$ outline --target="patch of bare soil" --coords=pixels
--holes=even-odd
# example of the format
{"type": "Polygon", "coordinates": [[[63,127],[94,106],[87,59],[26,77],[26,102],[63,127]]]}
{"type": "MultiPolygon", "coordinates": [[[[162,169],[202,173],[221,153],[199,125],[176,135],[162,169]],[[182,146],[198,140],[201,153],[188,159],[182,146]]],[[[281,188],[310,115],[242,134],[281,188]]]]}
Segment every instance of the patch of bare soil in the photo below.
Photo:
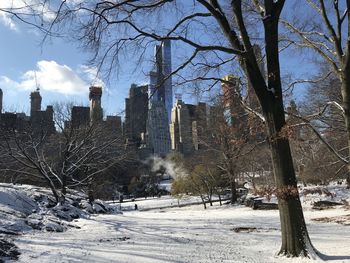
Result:
{"type": "Polygon", "coordinates": [[[343,206],[344,204],[345,203],[337,202],[330,201],[324,200],[326,201],[318,201],[313,204],[313,209],[320,210],[322,210],[336,207],[337,206],[343,206]]]}
{"type": "Polygon", "coordinates": [[[232,229],[231,230],[237,233],[242,233],[240,232],[244,233],[257,232],[266,232],[278,230],[277,228],[265,228],[249,227],[236,227],[232,229]]]}
{"type": "Polygon", "coordinates": [[[342,216],[329,217],[325,217],[311,219],[314,221],[325,223],[336,223],[348,226],[350,226],[350,214],[342,216]]]}

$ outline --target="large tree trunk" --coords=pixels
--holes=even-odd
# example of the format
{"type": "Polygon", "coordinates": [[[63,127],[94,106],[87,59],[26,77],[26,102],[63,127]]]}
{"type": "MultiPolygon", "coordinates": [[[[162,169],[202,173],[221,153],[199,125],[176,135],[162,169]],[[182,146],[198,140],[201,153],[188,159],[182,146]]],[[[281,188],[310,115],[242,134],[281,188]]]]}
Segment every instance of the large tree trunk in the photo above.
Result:
{"type": "Polygon", "coordinates": [[[234,179],[233,179],[230,184],[231,188],[231,204],[233,204],[237,202],[237,197],[236,184],[234,179]]]}
{"type": "MultiPolygon", "coordinates": [[[[348,154],[349,158],[350,156],[350,75],[349,70],[350,68],[346,65],[344,71],[343,69],[344,74],[340,77],[341,79],[341,90],[343,105],[342,104],[344,111],[345,123],[347,134],[348,154]]],[[[349,163],[347,167],[348,172],[347,179],[346,177],[347,187],[349,190],[350,186],[350,165],[349,163]]]]}
{"type": "Polygon", "coordinates": [[[268,88],[261,103],[266,122],[267,131],[271,152],[274,177],[277,189],[276,193],[278,201],[281,225],[282,245],[279,254],[295,257],[301,255],[308,256],[309,252],[308,249],[313,249],[310,241],[305,222],[297,186],[297,182],[288,138],[284,137],[280,130],[286,125],[283,103],[283,98],[280,71],[278,43],[278,19],[271,17],[264,20],[267,67],[268,73],[267,79],[268,83],[268,88]]]}
{"type": "Polygon", "coordinates": [[[56,203],[57,205],[60,201],[60,197],[57,191],[57,190],[54,185],[52,181],[50,179],[48,182],[49,187],[51,190],[54,196],[56,203]]]}
{"type": "Polygon", "coordinates": [[[237,195],[236,183],[235,169],[235,165],[234,165],[232,157],[230,157],[229,167],[228,172],[229,173],[228,175],[230,180],[231,196],[231,204],[232,204],[236,203],[238,198],[237,195]]]}
{"type": "Polygon", "coordinates": [[[268,135],[269,133],[273,169],[276,186],[276,194],[278,199],[281,227],[282,241],[282,245],[279,253],[288,256],[297,256],[302,255],[307,256],[309,252],[308,249],[313,249],[307,231],[297,186],[297,182],[293,165],[291,153],[288,139],[286,138],[279,137],[278,133],[281,125],[280,122],[284,119],[284,113],[277,113],[277,115],[283,115],[274,119],[272,115],[276,115],[271,113],[267,115],[268,135]]]}
{"type": "Polygon", "coordinates": [[[275,182],[276,184],[281,227],[282,245],[279,254],[294,257],[302,255],[308,256],[313,248],[310,241],[305,222],[297,187],[297,182],[292,159],[288,138],[282,137],[281,130],[286,125],[284,112],[282,88],[280,73],[278,41],[278,27],[279,13],[276,9],[276,5],[272,1],[268,1],[269,5],[266,5],[266,12],[264,22],[266,60],[267,70],[267,83],[258,66],[252,47],[248,48],[248,53],[246,58],[243,62],[250,82],[256,93],[260,102],[265,119],[268,138],[271,150],[271,155],[275,182]]]}
{"type": "MultiPolygon", "coordinates": [[[[338,51],[338,56],[342,63],[343,67],[340,73],[338,72],[341,82],[341,91],[343,106],[345,120],[345,124],[347,133],[348,151],[348,158],[350,155],[350,41],[349,43],[350,35],[350,14],[348,11],[347,16],[347,24],[348,30],[347,35],[348,37],[345,54],[341,55],[338,51]]],[[[347,184],[347,188],[350,189],[350,165],[348,162],[348,174],[346,180],[347,184]]],[[[350,1],[348,0],[346,1],[347,11],[350,7],[350,1]]],[[[349,157],[348,160],[350,162],[349,157]]]]}
{"type": "Polygon", "coordinates": [[[60,196],[57,190],[53,181],[51,180],[49,175],[44,173],[41,171],[39,171],[45,179],[55,199],[57,205],[60,201],[60,196]]]}

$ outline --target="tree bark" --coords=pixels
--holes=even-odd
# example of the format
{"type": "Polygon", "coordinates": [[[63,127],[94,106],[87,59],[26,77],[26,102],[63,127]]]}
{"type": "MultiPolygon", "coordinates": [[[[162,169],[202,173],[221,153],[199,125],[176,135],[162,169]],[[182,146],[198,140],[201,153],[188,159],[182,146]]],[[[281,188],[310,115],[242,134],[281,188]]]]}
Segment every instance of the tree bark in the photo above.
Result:
{"type": "Polygon", "coordinates": [[[234,178],[231,182],[231,204],[233,204],[237,202],[237,198],[236,185],[234,178]]]}
{"type": "Polygon", "coordinates": [[[203,197],[202,196],[201,194],[200,198],[201,196],[202,203],[204,207],[204,209],[207,209],[206,203],[203,197]]]}
{"type": "MultiPolygon", "coordinates": [[[[286,123],[285,119],[280,71],[278,43],[278,18],[275,13],[264,19],[267,68],[268,73],[266,91],[259,98],[264,113],[271,154],[274,176],[277,189],[276,196],[277,194],[280,217],[282,240],[282,245],[279,254],[295,257],[302,255],[308,256],[308,249],[313,249],[310,241],[305,222],[297,186],[297,182],[288,138],[281,136],[280,132],[286,123]]],[[[253,83],[255,91],[261,89],[262,85],[266,85],[264,80],[264,83],[253,83]]]]}
{"type": "Polygon", "coordinates": [[[210,206],[213,206],[212,197],[212,193],[213,193],[212,189],[210,189],[209,194],[209,198],[210,206]]]}
{"type": "MultiPolygon", "coordinates": [[[[289,256],[296,257],[301,255],[308,256],[310,251],[307,249],[313,249],[308,234],[298,193],[297,184],[288,138],[282,137],[280,133],[285,124],[284,108],[280,70],[278,41],[278,24],[280,13],[283,7],[285,1],[273,1],[265,0],[265,13],[263,19],[264,26],[267,73],[267,83],[264,75],[260,70],[253,49],[247,37],[244,44],[247,53],[241,62],[249,80],[258,98],[261,105],[265,121],[270,148],[275,182],[276,184],[281,226],[282,244],[279,254],[289,256]]],[[[244,25],[241,24],[241,33],[246,35],[244,25]]],[[[241,16],[237,16],[239,20],[243,20],[241,16]]]]}
{"type": "Polygon", "coordinates": [[[278,137],[278,133],[276,129],[276,120],[271,119],[267,119],[269,138],[270,136],[270,144],[274,176],[277,190],[276,194],[278,199],[281,226],[282,242],[281,248],[279,253],[288,256],[293,256],[308,255],[308,246],[311,242],[308,235],[298,191],[297,184],[289,143],[287,138],[278,137]]]}
{"type": "Polygon", "coordinates": [[[60,201],[60,198],[58,193],[53,183],[51,182],[53,181],[49,181],[48,184],[50,189],[53,194],[57,205],[60,201]]]}
{"type": "MultiPolygon", "coordinates": [[[[345,121],[345,125],[347,133],[348,153],[349,158],[350,156],[350,75],[349,71],[350,67],[345,66],[342,76],[340,76],[341,80],[341,90],[344,113],[345,121]]],[[[347,167],[348,174],[347,179],[347,184],[348,190],[350,187],[350,164],[348,164],[347,167]]],[[[349,53],[348,56],[350,55],[349,53]]]]}
{"type": "Polygon", "coordinates": [[[42,174],[46,181],[54,196],[56,203],[57,205],[60,201],[60,196],[56,188],[54,183],[50,178],[50,176],[46,174],[39,170],[40,173],[42,174]]]}

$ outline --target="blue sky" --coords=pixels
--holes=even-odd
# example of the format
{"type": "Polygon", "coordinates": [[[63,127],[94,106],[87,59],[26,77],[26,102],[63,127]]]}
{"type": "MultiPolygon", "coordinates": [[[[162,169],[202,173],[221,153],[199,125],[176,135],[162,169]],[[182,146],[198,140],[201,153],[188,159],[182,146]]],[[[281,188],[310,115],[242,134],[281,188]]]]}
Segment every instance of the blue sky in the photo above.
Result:
{"type": "MultiPolygon", "coordinates": [[[[88,105],[88,87],[93,84],[102,85],[104,89],[103,100],[102,104],[106,114],[121,114],[124,110],[124,100],[128,95],[128,89],[132,83],[141,84],[149,82],[146,73],[152,69],[151,61],[153,52],[152,47],[146,52],[148,61],[134,74],[135,62],[129,60],[121,61],[118,76],[108,81],[96,77],[96,69],[87,65],[89,56],[71,42],[59,38],[48,40],[41,46],[42,36],[33,29],[21,23],[12,21],[0,11],[0,31],[1,35],[0,48],[0,87],[4,93],[4,109],[10,111],[29,112],[29,95],[39,84],[43,100],[43,108],[55,102],[66,101],[74,101],[78,105],[88,105]]],[[[281,64],[282,74],[293,73],[294,78],[308,78],[315,70],[315,66],[310,64],[303,54],[299,54],[293,51],[289,51],[281,53],[281,64]]],[[[183,56],[174,44],[172,48],[173,62],[177,60],[175,55],[183,56]]],[[[295,89],[294,95],[301,99],[304,87],[300,86],[295,89]]],[[[195,102],[188,97],[185,102],[195,102]]]]}
{"type": "Polygon", "coordinates": [[[107,114],[112,114],[121,113],[124,109],[124,99],[128,94],[128,89],[132,83],[145,83],[147,80],[147,76],[140,74],[132,76],[129,74],[127,69],[122,71],[119,77],[111,80],[109,82],[96,78],[96,69],[92,67],[87,66],[88,55],[74,45],[62,39],[55,39],[46,41],[44,45],[41,45],[42,35],[39,35],[36,31],[21,23],[6,23],[0,16],[0,32],[1,36],[0,49],[0,87],[3,91],[4,95],[4,110],[8,111],[29,112],[29,94],[39,85],[43,99],[42,107],[56,102],[65,101],[74,101],[78,105],[88,105],[88,88],[91,84],[102,85],[104,88],[103,101],[103,106],[107,114]]]}

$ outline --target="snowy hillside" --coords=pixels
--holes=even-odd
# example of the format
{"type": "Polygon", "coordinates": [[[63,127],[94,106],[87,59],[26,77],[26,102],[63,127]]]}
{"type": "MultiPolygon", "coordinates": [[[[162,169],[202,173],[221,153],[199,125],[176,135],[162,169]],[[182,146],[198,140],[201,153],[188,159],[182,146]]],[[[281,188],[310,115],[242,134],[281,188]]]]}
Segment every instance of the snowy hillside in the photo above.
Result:
{"type": "Polygon", "coordinates": [[[35,230],[54,232],[62,232],[71,227],[79,227],[70,221],[79,218],[88,218],[90,213],[107,212],[118,212],[112,207],[101,201],[97,200],[91,205],[86,201],[87,197],[82,193],[74,191],[70,191],[66,197],[67,202],[63,205],[55,205],[54,199],[50,191],[44,188],[26,185],[0,184],[0,258],[6,258],[9,254],[8,252],[11,247],[11,238],[35,230]]]}

